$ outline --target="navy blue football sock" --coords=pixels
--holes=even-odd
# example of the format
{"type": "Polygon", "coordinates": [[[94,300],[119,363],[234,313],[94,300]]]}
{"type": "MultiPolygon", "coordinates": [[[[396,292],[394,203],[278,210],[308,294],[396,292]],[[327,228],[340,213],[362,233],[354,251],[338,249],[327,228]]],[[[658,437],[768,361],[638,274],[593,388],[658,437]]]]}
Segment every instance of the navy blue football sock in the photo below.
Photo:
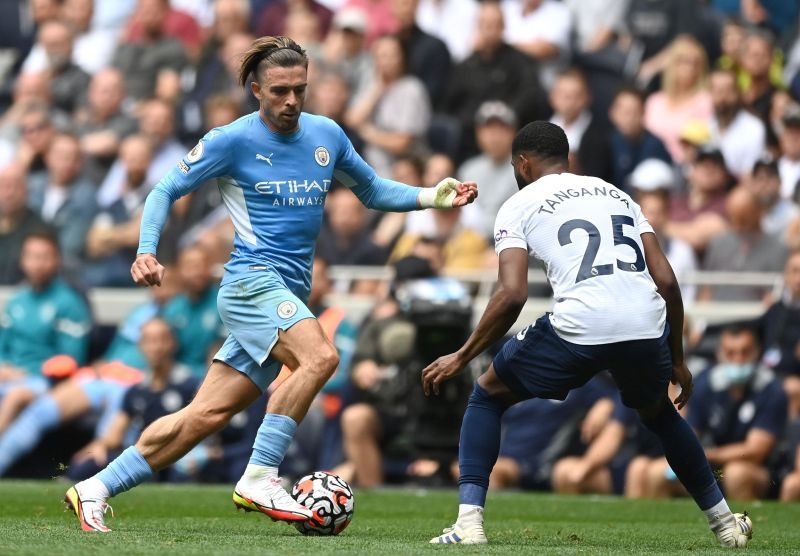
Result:
{"type": "Polygon", "coordinates": [[[654,417],[643,421],[644,425],[658,436],[662,444],[667,461],[678,478],[697,503],[701,510],[705,510],[714,506],[723,499],[723,495],[716,481],[704,452],[694,432],[687,422],[679,415],[672,403],[666,402],[662,407],[661,411],[654,417]]]}
{"type": "Polygon", "coordinates": [[[501,418],[508,406],[493,398],[480,386],[476,383],[468,404],[462,423],[460,439],[459,458],[460,471],[459,484],[460,503],[480,506],[484,506],[489,482],[489,476],[498,456],[500,446],[501,418]]]}

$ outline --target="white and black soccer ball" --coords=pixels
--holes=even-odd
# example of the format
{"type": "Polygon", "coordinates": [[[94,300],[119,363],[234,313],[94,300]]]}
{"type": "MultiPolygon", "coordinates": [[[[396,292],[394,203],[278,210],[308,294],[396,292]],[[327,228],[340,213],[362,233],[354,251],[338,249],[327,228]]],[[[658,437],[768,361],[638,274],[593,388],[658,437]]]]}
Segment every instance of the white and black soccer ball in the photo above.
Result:
{"type": "Polygon", "coordinates": [[[300,479],[294,484],[291,494],[296,501],[314,511],[315,517],[309,520],[295,523],[295,527],[304,535],[319,536],[325,536],[338,535],[348,526],[352,519],[354,512],[354,496],[351,488],[348,483],[336,475],[323,471],[317,471],[300,479]]]}

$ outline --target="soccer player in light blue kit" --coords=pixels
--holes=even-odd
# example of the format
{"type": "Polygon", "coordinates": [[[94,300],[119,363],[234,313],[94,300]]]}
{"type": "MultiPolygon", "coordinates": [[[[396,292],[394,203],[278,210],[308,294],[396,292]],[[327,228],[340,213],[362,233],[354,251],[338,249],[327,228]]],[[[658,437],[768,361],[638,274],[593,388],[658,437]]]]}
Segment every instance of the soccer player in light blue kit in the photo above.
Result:
{"type": "Polygon", "coordinates": [[[477,185],[448,178],[433,188],[422,189],[379,178],[355,151],[340,127],[330,119],[302,113],[307,83],[308,59],[300,46],[286,37],[263,37],[255,41],[242,60],[240,77],[243,87],[253,75],[252,92],[259,101],[260,110],[223,127],[210,131],[149,194],[143,211],[138,254],[130,272],[138,285],[159,286],[164,270],[155,257],[159,234],[174,201],[215,177],[235,228],[235,248],[227,265],[218,298],[218,309],[230,335],[217,354],[194,400],[186,408],[156,421],[142,433],[141,438],[97,475],[68,489],[65,500],[77,515],[84,530],[108,532],[104,519],[108,499],[147,480],[154,472],[173,463],[210,434],[223,428],[230,418],[255,401],[284,364],[295,371],[270,397],[267,413],[257,435],[249,465],[234,490],[233,501],[240,508],[259,511],[278,521],[301,521],[313,518],[312,511],[296,502],[281,486],[277,471],[299,423],[314,398],[337,367],[339,356],[305,303],[310,290],[312,258],[323,215],[324,201],[334,177],[352,190],[366,206],[382,210],[401,211],[462,206],[475,200],[477,185]]]}

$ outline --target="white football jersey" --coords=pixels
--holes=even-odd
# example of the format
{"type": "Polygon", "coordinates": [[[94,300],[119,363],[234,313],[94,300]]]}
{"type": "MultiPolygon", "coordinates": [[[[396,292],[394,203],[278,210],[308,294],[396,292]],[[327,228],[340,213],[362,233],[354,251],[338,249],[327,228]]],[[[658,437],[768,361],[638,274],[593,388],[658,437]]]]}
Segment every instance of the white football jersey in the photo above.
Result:
{"type": "Polygon", "coordinates": [[[659,337],[663,333],[666,319],[665,302],[659,294],[646,266],[641,233],[654,232],[638,205],[625,193],[599,178],[562,173],[544,176],[515,194],[504,203],[497,215],[495,229],[496,253],[511,248],[522,248],[543,261],[554,294],[555,304],[550,320],[557,333],[567,341],[584,345],[593,345],[659,337]]]}

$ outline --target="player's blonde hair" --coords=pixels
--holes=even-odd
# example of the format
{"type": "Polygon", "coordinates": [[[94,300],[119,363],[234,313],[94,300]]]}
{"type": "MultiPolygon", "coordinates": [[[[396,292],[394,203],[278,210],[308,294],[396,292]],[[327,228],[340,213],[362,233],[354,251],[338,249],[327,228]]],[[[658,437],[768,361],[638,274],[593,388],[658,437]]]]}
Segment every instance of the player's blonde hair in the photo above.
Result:
{"type": "Polygon", "coordinates": [[[241,85],[245,87],[251,75],[256,79],[261,70],[271,67],[292,67],[300,65],[308,68],[308,58],[305,51],[291,38],[283,36],[274,37],[270,36],[265,36],[255,40],[249,49],[245,52],[240,66],[239,79],[241,85]]]}

